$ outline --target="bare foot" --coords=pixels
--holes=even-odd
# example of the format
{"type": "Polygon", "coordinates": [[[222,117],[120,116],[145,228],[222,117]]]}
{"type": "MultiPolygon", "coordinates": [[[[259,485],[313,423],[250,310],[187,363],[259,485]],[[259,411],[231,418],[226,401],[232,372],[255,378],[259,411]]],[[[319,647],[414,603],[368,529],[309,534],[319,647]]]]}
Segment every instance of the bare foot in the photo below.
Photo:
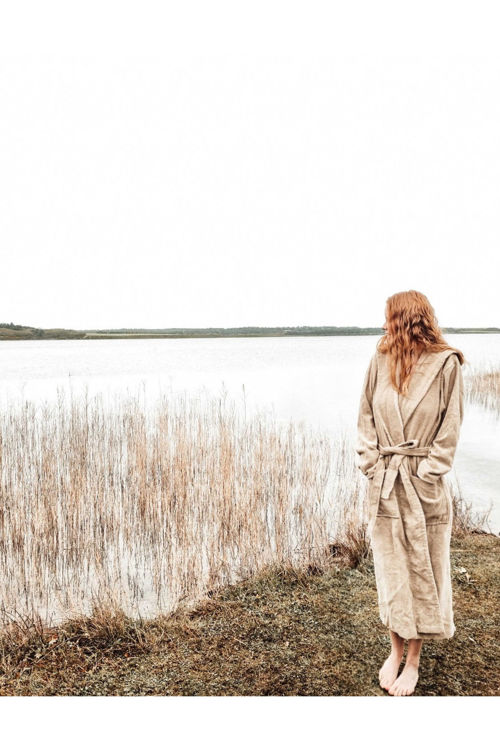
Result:
{"type": "Polygon", "coordinates": [[[401,661],[403,657],[403,651],[399,652],[392,650],[390,654],[385,661],[379,671],[379,683],[382,688],[388,690],[396,679],[401,661]]]}
{"type": "Polygon", "coordinates": [[[403,670],[399,676],[394,682],[388,691],[391,695],[400,696],[409,695],[413,693],[418,679],[418,670],[417,666],[411,663],[405,663],[403,670]]]}

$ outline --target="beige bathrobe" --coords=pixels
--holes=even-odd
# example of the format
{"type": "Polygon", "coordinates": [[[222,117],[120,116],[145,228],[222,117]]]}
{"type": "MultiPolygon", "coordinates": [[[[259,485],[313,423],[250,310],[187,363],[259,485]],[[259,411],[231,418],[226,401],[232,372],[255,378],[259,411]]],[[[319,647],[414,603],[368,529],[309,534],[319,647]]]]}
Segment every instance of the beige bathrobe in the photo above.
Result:
{"type": "Polygon", "coordinates": [[[388,356],[375,351],[366,373],[360,401],[356,450],[358,467],[368,478],[368,533],[373,554],[380,618],[385,625],[403,638],[443,639],[453,637],[454,626],[449,552],[453,511],[451,494],[444,475],[451,469],[463,416],[464,392],[462,371],[458,356],[451,348],[441,352],[422,353],[411,375],[407,396],[400,395],[391,385],[388,356]]]}

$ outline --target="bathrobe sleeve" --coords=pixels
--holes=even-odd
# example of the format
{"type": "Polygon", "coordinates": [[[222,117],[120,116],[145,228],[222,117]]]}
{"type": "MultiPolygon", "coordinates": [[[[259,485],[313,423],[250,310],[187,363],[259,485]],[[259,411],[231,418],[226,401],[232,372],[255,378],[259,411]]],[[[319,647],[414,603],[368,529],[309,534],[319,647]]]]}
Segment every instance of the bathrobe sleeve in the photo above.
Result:
{"type": "Polygon", "coordinates": [[[452,467],[464,413],[464,384],[461,365],[457,355],[452,353],[446,360],[441,372],[441,399],[442,417],[437,433],[432,443],[429,455],[420,461],[417,470],[418,477],[426,481],[433,482],[438,480],[441,476],[449,471],[452,467]]]}
{"type": "Polygon", "coordinates": [[[366,477],[372,478],[379,455],[378,446],[378,439],[375,427],[372,405],[372,399],[376,381],[377,369],[376,352],[371,359],[365,375],[360,400],[357,426],[356,457],[356,465],[366,477]]]}

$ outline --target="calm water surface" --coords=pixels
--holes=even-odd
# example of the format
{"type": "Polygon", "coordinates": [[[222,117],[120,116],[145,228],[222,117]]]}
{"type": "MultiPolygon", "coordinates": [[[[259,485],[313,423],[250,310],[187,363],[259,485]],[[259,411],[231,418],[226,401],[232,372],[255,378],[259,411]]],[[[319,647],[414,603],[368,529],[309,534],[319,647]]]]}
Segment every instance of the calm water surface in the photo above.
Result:
{"type": "MultiPolygon", "coordinates": [[[[158,394],[184,392],[202,398],[208,394],[221,395],[224,391],[246,410],[269,410],[277,419],[302,421],[328,431],[333,435],[343,432],[354,438],[360,391],[368,362],[378,340],[376,336],[342,337],[241,338],[223,339],[157,339],[0,342],[0,400],[2,404],[24,398],[37,401],[55,399],[59,388],[77,395],[87,386],[90,395],[101,393],[108,399],[122,393],[142,393],[152,404],[158,394]]],[[[500,418],[480,407],[467,403],[460,441],[450,479],[459,485],[466,499],[478,510],[491,508],[490,529],[500,534],[500,418]]],[[[446,337],[449,343],[462,349],[470,364],[464,366],[464,376],[471,366],[487,369],[500,366],[500,334],[451,334],[446,337]]]]}

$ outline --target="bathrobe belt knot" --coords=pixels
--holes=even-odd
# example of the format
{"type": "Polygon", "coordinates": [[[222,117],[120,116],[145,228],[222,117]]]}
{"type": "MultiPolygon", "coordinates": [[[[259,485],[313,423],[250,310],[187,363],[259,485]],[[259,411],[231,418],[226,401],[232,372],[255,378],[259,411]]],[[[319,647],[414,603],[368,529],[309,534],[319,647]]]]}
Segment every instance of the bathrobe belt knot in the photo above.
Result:
{"type": "Polygon", "coordinates": [[[419,439],[412,439],[390,446],[378,446],[378,450],[381,456],[392,455],[385,473],[381,491],[381,496],[384,500],[388,498],[393,487],[395,479],[400,469],[400,464],[405,456],[427,456],[430,450],[430,446],[424,446],[418,447],[419,439]]]}

